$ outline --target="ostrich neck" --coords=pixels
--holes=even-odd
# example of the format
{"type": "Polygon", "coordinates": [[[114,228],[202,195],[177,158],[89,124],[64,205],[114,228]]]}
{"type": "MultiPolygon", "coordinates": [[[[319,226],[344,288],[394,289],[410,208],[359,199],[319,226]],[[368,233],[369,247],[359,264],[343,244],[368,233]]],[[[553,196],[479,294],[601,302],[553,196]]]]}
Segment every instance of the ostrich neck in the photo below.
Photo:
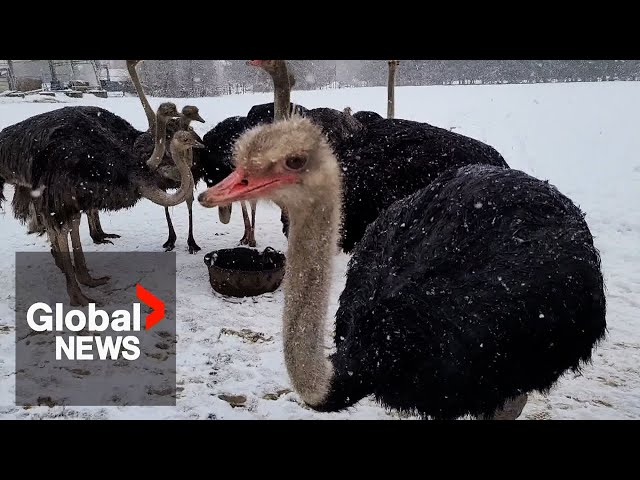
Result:
{"type": "Polygon", "coordinates": [[[192,159],[192,153],[190,148],[188,151],[179,151],[171,146],[171,153],[180,174],[181,183],[177,191],[173,194],[169,194],[162,190],[152,183],[144,183],[141,187],[141,192],[142,196],[157,204],[167,207],[178,205],[184,201],[189,194],[193,192],[194,184],[193,178],[189,166],[192,159]]]}
{"type": "MultiPolygon", "coordinates": [[[[325,355],[326,326],[332,270],[332,262],[336,252],[337,238],[337,227],[340,215],[340,206],[339,201],[333,204],[316,201],[315,205],[308,205],[309,208],[289,208],[290,224],[289,244],[287,257],[283,327],[285,362],[292,384],[304,402],[312,406],[322,404],[329,394],[333,373],[332,365],[325,355]]],[[[330,199],[339,198],[339,192],[331,192],[330,199]]]]}
{"type": "Polygon", "coordinates": [[[158,168],[166,152],[166,137],[168,118],[161,117],[158,117],[155,127],[155,136],[154,149],[150,157],[147,161],[147,165],[152,169],[158,168]]]}
{"type": "Polygon", "coordinates": [[[156,123],[156,116],[153,110],[150,105],[141,85],[135,66],[127,63],[127,67],[133,83],[143,107],[146,116],[148,120],[149,131],[153,131],[154,127],[156,123]]]}
{"type": "Polygon", "coordinates": [[[395,64],[390,64],[389,68],[388,79],[388,101],[387,118],[393,119],[395,115],[395,94],[395,86],[396,68],[395,64]]]}
{"type": "Polygon", "coordinates": [[[180,117],[178,121],[180,131],[181,130],[188,130],[190,125],[191,120],[188,118],[184,117],[180,117]]]}
{"type": "Polygon", "coordinates": [[[290,80],[293,77],[286,71],[279,73],[273,76],[274,92],[274,120],[283,120],[289,117],[291,84],[290,80]]]}

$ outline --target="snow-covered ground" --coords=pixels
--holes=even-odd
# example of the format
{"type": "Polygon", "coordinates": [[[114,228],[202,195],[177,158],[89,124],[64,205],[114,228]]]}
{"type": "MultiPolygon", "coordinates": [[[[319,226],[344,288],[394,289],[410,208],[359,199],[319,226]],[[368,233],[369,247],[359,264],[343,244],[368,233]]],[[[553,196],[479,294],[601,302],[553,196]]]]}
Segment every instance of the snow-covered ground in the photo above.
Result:
{"type": "MultiPolygon", "coordinates": [[[[476,138],[495,146],[512,166],[549,181],[583,207],[602,257],[608,297],[608,338],[598,349],[592,365],[586,367],[581,376],[564,378],[548,397],[533,396],[522,414],[524,419],[640,419],[640,159],[640,135],[640,82],[610,82],[606,83],[433,87],[400,87],[396,93],[396,117],[429,122],[476,138]]],[[[235,207],[230,225],[220,224],[216,211],[194,205],[195,237],[203,251],[191,256],[186,250],[187,210],[184,204],[171,209],[178,237],[177,307],[178,331],[177,357],[179,393],[176,407],[112,407],[108,408],[40,407],[25,409],[14,407],[14,251],[50,251],[44,238],[27,235],[26,229],[13,219],[10,204],[12,186],[5,187],[5,213],[0,215],[0,370],[0,418],[87,418],[314,419],[399,419],[367,399],[345,413],[318,414],[296,403],[296,394],[280,392],[290,387],[283,362],[280,328],[282,291],[242,300],[224,298],[211,290],[203,257],[210,250],[236,246],[244,231],[240,209],[235,207]],[[264,334],[266,341],[252,342],[234,335],[221,334],[221,329],[239,331],[246,328],[264,334]],[[224,394],[246,396],[244,406],[234,407],[219,397],[224,394]]],[[[159,251],[168,234],[162,208],[143,200],[133,210],[101,216],[104,230],[123,235],[111,245],[93,245],[84,219],[82,237],[87,251],[159,251]]],[[[129,120],[136,128],[145,129],[146,119],[137,97],[99,99],[88,95],[84,99],[58,98],[66,103],[35,103],[28,98],[0,98],[0,129],[44,111],[68,105],[89,104],[102,106],[129,120]]],[[[293,92],[292,100],[308,107],[351,107],[354,112],[363,109],[386,113],[386,88],[359,88],[351,89],[293,92]]],[[[252,105],[272,100],[267,93],[213,98],[173,99],[179,107],[196,104],[207,123],[193,125],[201,135],[227,116],[245,115],[252,105]]],[[[280,230],[279,209],[260,203],[257,214],[257,239],[259,249],[269,246],[286,251],[286,241],[280,230]]],[[[343,286],[347,255],[337,256],[332,293],[332,309],[343,286]]],[[[166,99],[150,98],[153,107],[166,99]]]]}

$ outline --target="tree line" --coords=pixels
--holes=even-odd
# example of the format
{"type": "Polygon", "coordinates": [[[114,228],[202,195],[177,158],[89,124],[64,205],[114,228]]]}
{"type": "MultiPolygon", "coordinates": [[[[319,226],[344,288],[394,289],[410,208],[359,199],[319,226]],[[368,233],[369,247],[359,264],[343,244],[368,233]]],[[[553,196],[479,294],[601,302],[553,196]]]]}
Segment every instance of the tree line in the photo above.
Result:
{"type": "MultiPolygon", "coordinates": [[[[482,84],[513,83],[569,82],[626,81],[636,81],[640,79],[640,61],[636,60],[401,60],[395,80],[397,86],[421,85],[482,84]]],[[[140,73],[147,92],[154,96],[191,97],[210,96],[251,91],[270,91],[272,87],[270,78],[259,69],[246,65],[246,60],[213,61],[209,60],[163,60],[159,61],[146,61],[141,64],[140,73]]],[[[306,90],[333,87],[362,86],[381,86],[387,84],[388,70],[387,60],[344,61],[330,60],[290,60],[289,64],[296,78],[295,89],[306,90]]]]}

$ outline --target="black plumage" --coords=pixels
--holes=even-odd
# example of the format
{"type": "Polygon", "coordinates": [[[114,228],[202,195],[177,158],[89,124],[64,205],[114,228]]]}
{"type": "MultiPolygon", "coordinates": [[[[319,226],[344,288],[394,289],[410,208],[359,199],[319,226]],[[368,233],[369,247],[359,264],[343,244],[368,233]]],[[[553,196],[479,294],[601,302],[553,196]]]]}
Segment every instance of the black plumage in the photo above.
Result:
{"type": "MultiPolygon", "coordinates": [[[[135,186],[140,182],[154,180],[143,160],[133,153],[132,146],[140,132],[123,119],[104,109],[96,107],[83,106],[79,107],[66,107],[37,115],[5,128],[0,134],[0,175],[5,181],[29,189],[33,194],[29,196],[23,195],[17,198],[23,202],[32,201],[39,211],[48,213],[43,216],[45,224],[51,226],[59,225],[69,220],[76,212],[92,210],[116,210],[133,206],[140,198],[135,186]]],[[[18,219],[26,222],[29,205],[16,205],[14,211],[18,219]]]]}
{"type": "Polygon", "coordinates": [[[387,207],[393,202],[411,194],[426,186],[445,170],[470,164],[483,164],[505,167],[509,167],[501,154],[492,147],[475,139],[438,127],[415,121],[396,119],[383,119],[369,124],[356,134],[333,147],[343,170],[344,180],[344,214],[341,245],[345,252],[351,252],[364,233],[367,226],[387,207]]]}
{"type": "Polygon", "coordinates": [[[355,113],[354,112],[353,117],[357,120],[363,125],[370,125],[368,124],[384,119],[381,115],[375,112],[371,111],[359,111],[355,113]]]}
{"type": "Polygon", "coordinates": [[[564,373],[579,370],[606,332],[606,301],[599,255],[581,209],[553,186],[516,170],[484,165],[472,165],[447,170],[430,185],[392,204],[370,225],[350,260],[346,283],[336,316],[336,352],[332,357],[336,375],[329,398],[318,410],[343,409],[371,393],[385,406],[438,419],[490,415],[507,399],[532,391],[547,392],[564,373]]]}

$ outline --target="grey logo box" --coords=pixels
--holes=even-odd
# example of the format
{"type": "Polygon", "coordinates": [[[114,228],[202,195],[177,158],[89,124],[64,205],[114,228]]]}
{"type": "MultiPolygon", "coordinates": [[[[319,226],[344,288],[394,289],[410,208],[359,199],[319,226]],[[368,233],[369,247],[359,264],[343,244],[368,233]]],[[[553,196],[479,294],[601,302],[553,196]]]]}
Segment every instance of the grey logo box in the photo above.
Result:
{"type": "MultiPolygon", "coordinates": [[[[85,294],[98,302],[95,309],[104,310],[112,321],[114,312],[121,309],[128,312],[133,323],[136,302],[140,304],[140,331],[119,331],[119,325],[108,324],[105,331],[89,331],[89,322],[82,331],[71,331],[63,324],[63,331],[56,331],[56,304],[60,303],[62,312],[66,314],[71,310],[80,310],[88,321],[90,307],[70,307],[64,274],[56,267],[51,253],[17,252],[16,257],[16,399],[17,406],[54,405],[81,406],[176,406],[176,252],[85,252],[87,263],[95,277],[107,275],[111,277],[107,284],[94,288],[82,287],[85,294]],[[163,302],[165,310],[164,318],[147,330],[145,326],[147,315],[153,311],[135,293],[138,284],[163,302]],[[33,313],[33,323],[46,324],[48,316],[52,317],[54,331],[35,331],[27,322],[29,307],[41,301],[51,307],[52,314],[39,310],[33,313]],[[86,337],[80,341],[84,346],[81,355],[94,355],[92,360],[68,359],[71,343],[75,346],[79,337],[86,337]],[[118,346],[118,335],[122,340],[129,337],[119,351],[107,347],[118,346]],[[129,349],[137,340],[139,352],[138,359],[131,359],[136,347],[129,349]],[[99,358],[100,350],[107,355],[106,361],[99,358]],[[56,348],[61,359],[56,360],[56,348]],[[111,354],[118,355],[113,360],[111,354]]],[[[71,329],[79,324],[79,316],[73,316],[71,329]]],[[[125,315],[121,312],[116,315],[123,319],[125,315]]],[[[104,323],[101,317],[96,324],[104,323]]]]}

